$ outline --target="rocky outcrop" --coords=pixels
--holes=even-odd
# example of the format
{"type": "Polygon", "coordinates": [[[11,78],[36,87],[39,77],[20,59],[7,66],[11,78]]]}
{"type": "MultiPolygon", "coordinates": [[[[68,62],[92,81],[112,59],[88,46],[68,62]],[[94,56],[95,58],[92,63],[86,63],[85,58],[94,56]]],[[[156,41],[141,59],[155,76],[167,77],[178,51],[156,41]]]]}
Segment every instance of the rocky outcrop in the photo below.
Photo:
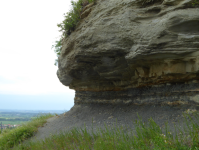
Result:
{"type": "Polygon", "coordinates": [[[142,5],[144,0],[98,0],[96,5],[90,5],[84,9],[81,21],[74,32],[67,38],[64,41],[60,57],[58,62],[59,66],[57,74],[60,82],[69,87],[76,90],[75,103],[134,103],[138,104],[147,103],[168,103],[176,101],[183,101],[187,103],[192,102],[199,103],[199,83],[198,85],[199,77],[199,9],[192,6],[192,0],[175,0],[153,1],[156,3],[142,5]]]}

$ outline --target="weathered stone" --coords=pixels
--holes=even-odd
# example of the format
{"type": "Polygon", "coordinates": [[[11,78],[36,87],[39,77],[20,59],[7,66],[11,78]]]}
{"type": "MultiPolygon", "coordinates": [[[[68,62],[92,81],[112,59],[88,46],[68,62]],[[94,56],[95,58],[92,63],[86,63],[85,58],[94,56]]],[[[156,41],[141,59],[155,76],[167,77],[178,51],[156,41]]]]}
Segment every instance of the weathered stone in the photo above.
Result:
{"type": "Polygon", "coordinates": [[[131,103],[155,103],[178,100],[190,102],[198,102],[197,97],[198,92],[199,70],[199,8],[193,8],[191,4],[192,0],[165,0],[162,2],[158,1],[154,4],[142,5],[142,1],[138,0],[98,0],[96,5],[89,6],[85,11],[85,15],[74,32],[69,37],[64,40],[63,46],[59,60],[59,69],[57,75],[61,82],[72,89],[76,89],[76,94],[75,103],[95,102],[112,103],[118,102],[131,103]],[[174,92],[167,99],[163,93],[153,96],[143,95],[143,92],[135,96],[126,96],[127,90],[136,91],[142,87],[141,92],[149,88],[166,89],[169,85],[173,86],[174,84],[191,85],[195,84],[191,92],[189,91],[187,96],[185,88],[178,89],[178,93],[174,92]],[[115,98],[109,96],[108,101],[106,97],[108,94],[103,97],[98,96],[103,92],[111,94],[113,91],[115,98]],[[92,91],[97,94],[94,99],[92,91]],[[117,91],[123,93],[118,95],[117,91]]]}
{"type": "Polygon", "coordinates": [[[126,90],[118,91],[104,91],[100,92],[86,91],[76,91],[75,103],[77,104],[82,103],[93,103],[114,104],[120,104],[124,103],[127,104],[131,104],[131,103],[139,105],[146,104],[165,104],[176,103],[195,104],[199,103],[199,88],[198,84],[187,84],[189,85],[181,84],[173,84],[171,85],[155,86],[138,88],[134,88],[126,90]]]}
{"type": "Polygon", "coordinates": [[[95,3],[90,3],[92,4],[89,4],[83,8],[81,15],[81,19],[83,19],[88,16],[92,9],[92,7],[94,4],[95,3]]]}

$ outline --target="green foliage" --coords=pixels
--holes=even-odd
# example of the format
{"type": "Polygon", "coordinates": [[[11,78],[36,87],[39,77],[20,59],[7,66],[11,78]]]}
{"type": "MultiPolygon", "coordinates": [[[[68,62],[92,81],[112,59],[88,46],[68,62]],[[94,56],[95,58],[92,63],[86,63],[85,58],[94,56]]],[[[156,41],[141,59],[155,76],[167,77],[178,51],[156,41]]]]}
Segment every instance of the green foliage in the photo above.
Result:
{"type": "MultiPolygon", "coordinates": [[[[62,45],[62,39],[63,39],[71,34],[75,29],[79,22],[81,18],[80,18],[83,8],[90,3],[95,2],[97,1],[95,0],[81,0],[73,1],[73,0],[71,1],[72,9],[70,11],[65,14],[64,15],[64,20],[60,23],[56,25],[61,29],[59,30],[62,34],[62,38],[61,36],[60,40],[55,42],[55,45],[51,46],[56,50],[54,50],[57,55],[58,58],[59,56],[61,51],[62,45]]],[[[57,65],[58,61],[56,59],[55,61],[55,65],[57,65]]]]}
{"type": "Polygon", "coordinates": [[[26,123],[19,127],[12,129],[13,130],[7,129],[3,130],[3,132],[4,133],[0,134],[0,150],[7,150],[12,147],[19,144],[23,141],[32,136],[38,129],[38,127],[42,126],[46,121],[49,118],[53,116],[54,115],[49,114],[47,115],[39,116],[36,118],[32,119],[32,121],[26,123]]]}
{"type": "MultiPolygon", "coordinates": [[[[185,150],[199,150],[199,129],[198,122],[194,122],[190,116],[186,114],[185,118],[184,131],[187,131],[182,133],[181,129],[175,129],[181,132],[172,133],[169,129],[167,123],[165,123],[165,130],[162,130],[159,125],[158,125],[150,118],[147,123],[143,123],[142,119],[137,120],[134,122],[136,129],[136,133],[132,130],[128,132],[126,131],[130,130],[125,127],[121,127],[115,126],[108,128],[105,124],[105,129],[98,129],[97,133],[87,131],[87,128],[79,129],[75,128],[67,132],[56,135],[51,135],[51,137],[45,139],[45,141],[31,142],[20,145],[14,149],[21,150],[27,150],[31,149],[35,150],[40,149],[46,150],[51,149],[61,150],[64,149],[82,149],[88,150],[86,149],[103,150],[107,149],[110,150],[126,150],[130,149],[141,150],[139,149],[146,150],[178,150],[176,149],[185,150]]],[[[198,118],[199,116],[195,116],[198,118]]]]}
{"type": "Polygon", "coordinates": [[[64,15],[64,19],[65,17],[64,21],[63,21],[59,24],[56,25],[60,28],[61,33],[62,31],[63,36],[65,36],[70,35],[72,31],[74,31],[76,26],[78,23],[80,19],[81,10],[82,6],[81,3],[82,5],[82,0],[78,0],[77,2],[73,1],[71,1],[71,6],[72,4],[73,9],[65,14],[64,15]]]}
{"type": "Polygon", "coordinates": [[[199,6],[199,0],[194,0],[192,4],[194,6],[199,6]]]}

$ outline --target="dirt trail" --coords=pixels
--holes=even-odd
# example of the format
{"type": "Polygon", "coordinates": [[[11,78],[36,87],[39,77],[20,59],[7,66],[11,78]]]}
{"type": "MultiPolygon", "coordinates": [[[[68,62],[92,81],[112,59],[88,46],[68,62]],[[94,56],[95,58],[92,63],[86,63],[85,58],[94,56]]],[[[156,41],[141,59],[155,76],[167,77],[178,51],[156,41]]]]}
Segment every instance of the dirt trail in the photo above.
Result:
{"type": "Polygon", "coordinates": [[[168,106],[152,105],[145,105],[141,106],[129,105],[130,106],[122,105],[105,105],[93,104],[91,105],[76,105],[69,111],[65,113],[55,117],[48,119],[47,123],[42,127],[41,126],[35,136],[31,138],[32,141],[44,139],[52,134],[56,134],[64,131],[68,131],[75,127],[82,128],[86,127],[90,132],[93,126],[94,133],[99,128],[104,128],[104,123],[109,127],[117,124],[119,126],[127,126],[131,129],[135,130],[135,124],[132,122],[138,119],[138,115],[142,118],[143,122],[147,122],[150,117],[161,127],[164,128],[165,122],[168,121],[168,124],[173,133],[175,129],[174,127],[174,123],[179,127],[181,127],[184,119],[183,114],[186,110],[195,110],[199,111],[199,106],[189,105],[168,106]]]}

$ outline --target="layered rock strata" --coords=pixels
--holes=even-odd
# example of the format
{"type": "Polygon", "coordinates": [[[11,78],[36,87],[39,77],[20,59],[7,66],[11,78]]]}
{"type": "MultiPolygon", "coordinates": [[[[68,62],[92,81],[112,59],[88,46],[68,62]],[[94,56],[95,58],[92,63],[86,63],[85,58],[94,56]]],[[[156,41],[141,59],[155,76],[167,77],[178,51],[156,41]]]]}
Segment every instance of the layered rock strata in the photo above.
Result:
{"type": "Polygon", "coordinates": [[[199,79],[199,8],[193,7],[191,0],[172,0],[156,1],[152,4],[149,3],[144,5],[142,1],[138,0],[98,0],[96,5],[91,4],[85,8],[82,14],[82,19],[73,33],[64,40],[62,49],[58,64],[59,68],[57,74],[60,81],[65,85],[76,91],[75,103],[131,103],[135,104],[150,103],[162,103],[167,102],[182,101],[187,103],[191,102],[198,103],[199,79]]]}
{"type": "Polygon", "coordinates": [[[137,105],[150,104],[156,104],[154,105],[161,104],[170,105],[191,104],[195,104],[199,103],[199,92],[198,87],[198,83],[194,83],[196,84],[190,84],[188,85],[184,84],[166,85],[154,87],[150,87],[134,88],[126,90],[120,91],[104,91],[100,92],[86,91],[76,91],[75,104],[88,103],[97,104],[95,103],[104,104],[133,104],[137,105]]]}

